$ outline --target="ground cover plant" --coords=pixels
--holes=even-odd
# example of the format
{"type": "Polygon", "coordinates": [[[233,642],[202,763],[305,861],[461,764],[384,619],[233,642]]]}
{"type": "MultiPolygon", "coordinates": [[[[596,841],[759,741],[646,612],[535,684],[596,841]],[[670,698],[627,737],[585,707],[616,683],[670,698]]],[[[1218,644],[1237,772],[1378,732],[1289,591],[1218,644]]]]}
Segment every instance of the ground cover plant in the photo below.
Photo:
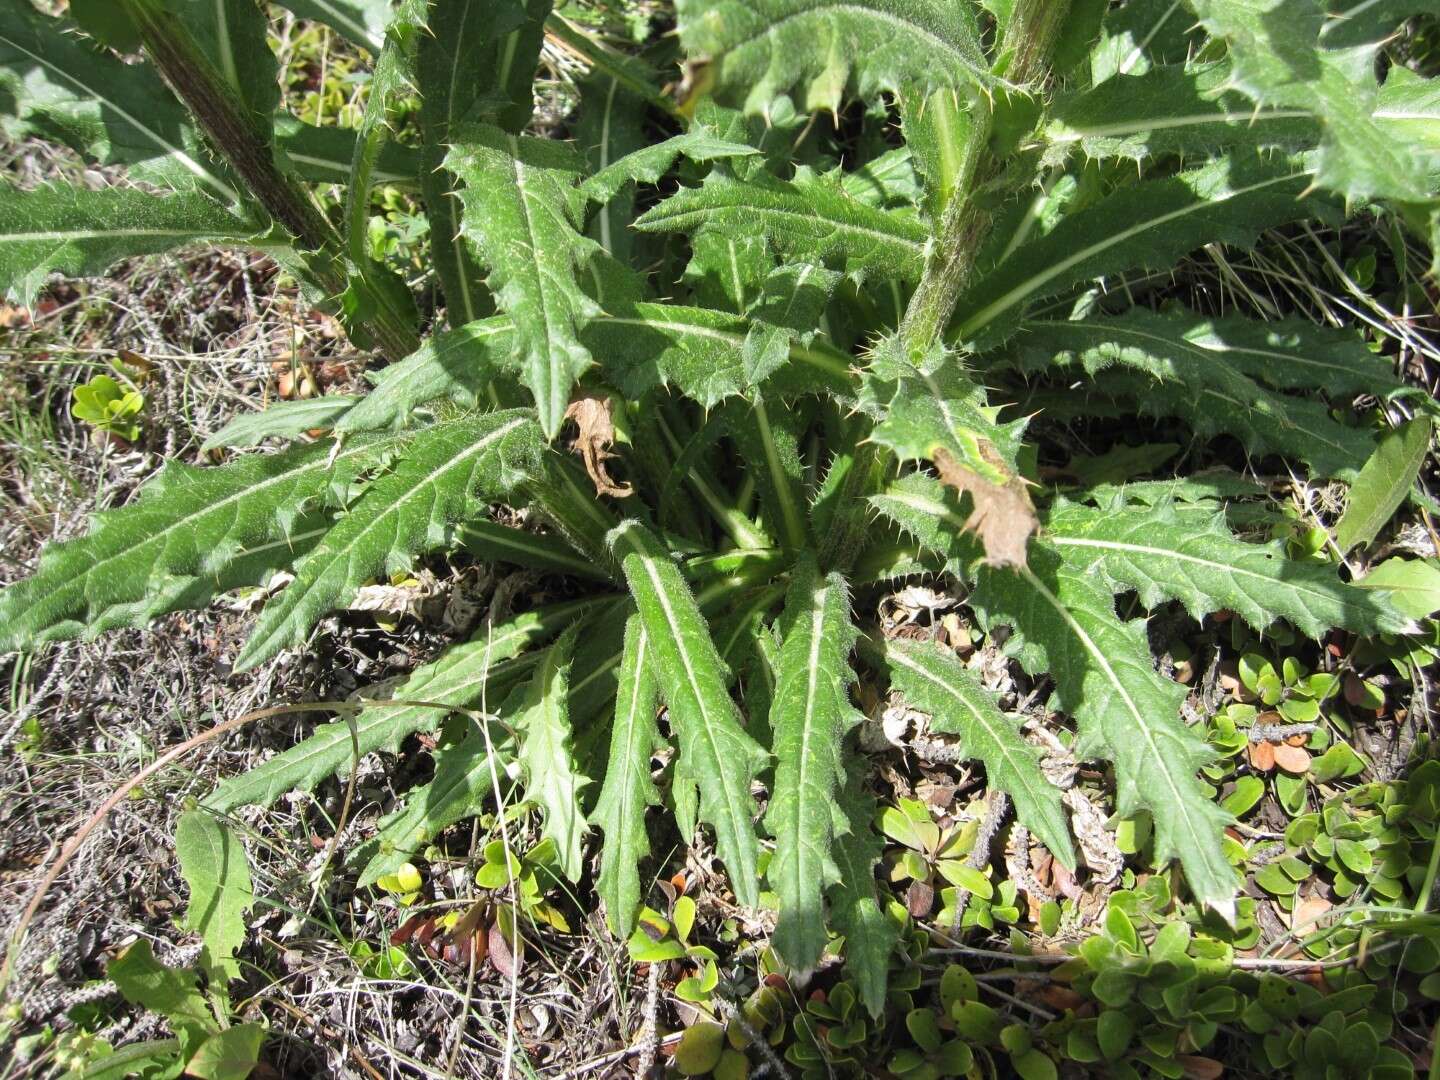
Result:
{"type": "MultiPolygon", "coordinates": [[[[164,968],[142,947],[111,963],[119,991],[169,1017],[174,1038],[129,1048],[128,1067],[243,1076],[257,1059],[260,1028],[229,1013],[253,885],[234,815],[349,775],[341,822],[324,858],[405,907],[425,894],[424,865],[452,826],[491,813],[479,884],[514,898],[483,939],[490,956],[518,953],[527,932],[570,929],[559,891],[592,892],[636,964],[685,968],[674,995],[713,1021],[690,1026],[674,1066],[695,1075],[765,1067],[937,1077],[993,1068],[1053,1076],[1057,1058],[1118,1071],[1203,1074],[1212,1043],[1256,1070],[1317,1068],[1336,1046],[1376,1047],[1331,1068],[1413,1070],[1394,1032],[1409,1003],[1364,991],[1398,964],[1416,1001],[1436,997],[1434,762],[1375,774],[1321,714],[1385,707],[1385,691],[1350,668],[1382,665],[1416,688],[1435,648],[1433,561],[1367,558],[1402,505],[1432,506],[1421,488],[1436,405],[1371,337],[1261,302],[1254,313],[1203,308],[1155,287],[1194,251],[1242,251],[1271,233],[1380,222],[1403,304],[1433,308],[1440,207],[1440,102],[1427,3],[1214,2],[681,0],[655,24],[679,29],[622,53],[591,31],[596,12],[515,0],[283,5],[326,22],[374,59],[351,129],[284,112],[265,12],[250,0],[71,2],[67,15],[0,0],[0,110],[9,136],[55,140],[100,166],[125,166],[126,186],[0,186],[0,287],[27,305],[53,275],[98,275],[119,259],[203,243],[253,247],[275,259],[375,362],[365,393],[300,397],[236,419],[206,444],[222,464],[170,461],[136,498],[45,553],[33,575],[0,591],[0,649],[15,652],[137,625],[247,586],[268,589],[235,669],[249,671],[310,643],[321,620],[407,586],[425,558],[454,551],[546,575],[553,598],[479,625],[397,686],[305,708],[339,716],[264,763],[225,780],[182,818],[176,841],[203,950],[192,969],[164,968]],[[735,994],[695,928],[694,900],[646,887],[665,859],[659,835],[715,852],[734,912],[774,911],[760,987],[735,994]],[[993,933],[1025,911],[1046,939],[1102,924],[1070,957],[1012,941],[1010,979],[1062,983],[1043,1024],[997,1013],[962,966],[924,983],[920,966],[976,928],[993,933]],[[435,768],[360,844],[337,851],[360,757],[429,737],[435,768]],[[983,770],[985,801],[938,823],[929,802],[878,784],[874,762],[894,747],[983,770]],[[1258,939],[1258,896],[1294,917],[1291,932],[1349,965],[1322,989],[1235,960],[1258,939]],[[586,71],[560,121],[537,134],[533,85],[546,36],[582,57],[586,71]],[[1256,476],[1349,489],[1342,514],[1281,513],[1256,476]],[[1308,938],[1302,882],[1370,905],[1308,938]],[[1262,858],[1237,822],[1265,798],[1289,815],[1262,858]],[[1098,432],[1107,452],[1057,459],[1045,426],[1098,432]],[[838,962],[844,973],[798,1005],[775,994],[838,962]],[[1165,627],[1187,618],[1234,670],[1213,665],[1165,627]],[[1080,771],[1099,777],[1121,833],[1113,850],[1080,771]],[[512,845],[505,805],[532,810],[537,842],[512,845]],[[1025,693],[998,695],[984,658],[1021,678],[1025,693]],[[1110,883],[1102,920],[1075,881],[1110,883]],[[1176,457],[1206,466],[1135,484],[1176,457]],[[426,241],[401,244],[387,224],[403,218],[426,241]],[[885,618],[875,599],[899,596],[909,615],[885,618]],[[1222,678],[1235,699],[1221,711],[1209,693],[1222,678]]],[[[136,439],[144,400],[122,363],[76,390],[75,414],[105,438],[136,439]]],[[[390,947],[356,957],[392,976],[438,939],[474,953],[479,914],[441,924],[418,914],[390,947]]],[[[1341,272],[1363,297],[1375,253],[1341,272]]]]}

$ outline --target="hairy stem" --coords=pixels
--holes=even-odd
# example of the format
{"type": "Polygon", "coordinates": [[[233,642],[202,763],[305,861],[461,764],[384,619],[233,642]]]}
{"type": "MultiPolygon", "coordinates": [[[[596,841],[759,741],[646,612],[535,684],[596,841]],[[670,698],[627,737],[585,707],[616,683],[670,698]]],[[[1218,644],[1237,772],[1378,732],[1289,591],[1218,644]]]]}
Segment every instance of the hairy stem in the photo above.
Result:
{"type": "MultiPolygon", "coordinates": [[[[290,236],[300,251],[307,253],[303,263],[317,286],[333,300],[346,291],[348,282],[340,237],[306,192],[276,165],[269,139],[255,127],[218,72],[181,25],[167,15],[157,0],[120,0],[139,31],[145,52],[197,121],[210,143],[241,176],[251,196],[290,236]]],[[[363,280],[363,267],[354,277],[371,302],[363,305],[374,313],[359,322],[380,350],[395,360],[419,348],[417,329],[383,297],[383,291],[370,288],[363,280]]]]}
{"type": "MultiPolygon", "coordinates": [[[[972,101],[971,124],[961,158],[947,173],[945,188],[950,196],[944,205],[936,238],[929,252],[921,280],[907,308],[900,327],[901,340],[912,355],[923,352],[939,340],[949,322],[959,297],[973,276],[976,255],[993,226],[993,212],[988,204],[976,198],[976,193],[999,175],[1004,163],[993,155],[989,143],[994,109],[978,95],[972,101]]],[[[1069,0],[1019,0],[1007,27],[1000,52],[1004,76],[1013,84],[1032,89],[1045,78],[1050,55],[1069,10],[1069,0]]]]}

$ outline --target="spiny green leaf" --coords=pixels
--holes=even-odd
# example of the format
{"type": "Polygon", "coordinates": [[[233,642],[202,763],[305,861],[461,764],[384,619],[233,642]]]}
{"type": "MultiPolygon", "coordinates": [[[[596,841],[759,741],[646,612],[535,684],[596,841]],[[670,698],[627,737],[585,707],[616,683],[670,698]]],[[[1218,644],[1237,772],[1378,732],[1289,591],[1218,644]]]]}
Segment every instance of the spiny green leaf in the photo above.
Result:
{"type": "Polygon", "coordinates": [[[416,669],[389,694],[395,705],[362,701],[352,727],[346,719],[320,726],[310,737],[242,774],[225,781],[203,800],[203,805],[224,812],[249,804],[267,806],[289,790],[308,791],[331,774],[344,774],[352,764],[357,745],[360,756],[379,750],[398,751],[401,741],[412,732],[437,729],[454,709],[497,705],[536,664],[539,654],[519,655],[571,623],[585,622],[617,601],[612,597],[602,596],[544,607],[518,616],[499,626],[482,626],[469,641],[451,647],[433,661],[416,669]]]}
{"type": "Polygon", "coordinates": [[[1372,443],[1367,433],[1338,424],[1316,400],[1268,392],[1251,378],[1251,374],[1284,387],[1300,384],[1329,390],[1338,396],[1365,387],[1395,385],[1382,363],[1326,333],[1297,331],[1294,321],[1268,326],[1239,319],[1211,320],[1184,314],[1159,315],[1136,309],[1121,316],[1065,321],[1030,320],[1016,343],[1024,366],[1032,370],[1052,364],[1079,361],[1090,373],[1103,373],[1095,382],[1100,388],[1135,394],[1143,412],[1182,417],[1204,436],[1225,432],[1239,437],[1252,451],[1297,457],[1325,476],[1349,476],[1368,455],[1372,443]],[[1135,382],[1102,371],[1112,363],[1138,369],[1153,377],[1135,382]]]}
{"type": "Polygon", "coordinates": [[[334,425],[338,432],[387,431],[413,423],[416,407],[443,397],[462,405],[475,405],[493,380],[513,372],[514,324],[507,315],[478,320],[432,336],[415,352],[382,370],[376,387],[334,425]]]}
{"type": "Polygon", "coordinates": [[[243,845],[224,822],[205,810],[190,810],[181,816],[176,826],[175,845],[182,872],[190,890],[185,919],[186,928],[201,935],[204,948],[203,959],[207,970],[222,981],[237,978],[241,972],[234,952],[244,943],[246,931],[245,916],[254,900],[248,860],[243,845]]]}
{"type": "Polygon", "coordinates": [[[372,885],[424,851],[446,827],[478,812],[488,799],[502,796],[510,785],[506,767],[515,752],[512,741],[497,724],[488,734],[476,724],[458,744],[436,750],[434,778],[408,792],[403,806],[384,817],[376,826],[376,835],[357,851],[353,861],[363,861],[357,884],[361,888],[372,885]]]}
{"type": "Polygon", "coordinates": [[[1053,106],[1044,129],[1047,160],[1058,165],[1078,146],[1088,158],[1119,157],[1139,161],[1170,154],[1201,155],[1239,147],[1281,146],[1293,150],[1317,144],[1321,133],[1309,110],[1293,108],[1257,108],[1253,101],[1232,88],[1226,65],[1210,65],[1194,71],[1180,66],[1160,66],[1143,74],[1114,77],[1089,90],[1063,97],[1053,106]]]}
{"type": "Polygon", "coordinates": [[[1357,545],[1371,542],[1397,510],[1411,490],[1430,450],[1432,423],[1430,417],[1420,416],[1385,436],[1352,484],[1345,511],[1335,529],[1336,544],[1342,552],[1347,552],[1357,545]]]}
{"type": "Polygon", "coordinates": [[[1046,536],[1068,562],[1082,573],[1099,573],[1117,591],[1135,588],[1146,607],[1177,598],[1197,620],[1216,610],[1231,610],[1257,630],[1264,630],[1276,618],[1285,618],[1305,634],[1316,638],[1337,627],[1368,635],[1406,630],[1411,623],[1381,597],[1340,582],[1332,566],[1286,559],[1282,543],[1252,544],[1233,539],[1225,528],[1223,513],[1179,515],[1165,507],[1147,510],[1067,506],[1046,516],[1046,536]]]}
{"type": "Polygon", "coordinates": [[[1068,217],[1043,236],[1021,246],[962,296],[956,307],[959,338],[969,341],[991,327],[987,340],[1008,329],[996,321],[1030,301],[1061,292],[1081,282],[1132,268],[1169,269],[1180,256],[1211,241],[1248,246],[1261,230],[1314,214],[1316,201],[1299,197],[1310,185],[1309,167],[1282,156],[1264,158],[1237,150],[1190,172],[1127,186],[1068,217]]]}
{"type": "Polygon", "coordinates": [[[927,238],[925,230],[912,211],[878,209],[853,199],[832,179],[803,174],[790,183],[760,172],[743,181],[716,171],[700,187],[682,189],[638,218],[633,227],[642,231],[665,232],[692,231],[704,228],[745,231],[762,228],[769,243],[780,253],[813,262],[842,263],[849,270],[912,281],[919,276],[927,238]]]}
{"type": "Polygon", "coordinates": [[[863,769],[852,767],[847,784],[836,794],[836,812],[844,829],[838,829],[832,854],[840,873],[839,883],[830,889],[831,917],[836,929],[845,936],[845,972],[857,982],[861,998],[871,1016],[879,1019],[885,1008],[889,957],[900,933],[878,902],[873,868],[881,857],[882,842],[871,825],[876,811],[876,801],[863,790],[863,769]]]}
{"type": "Polygon", "coordinates": [[[460,125],[481,119],[497,121],[504,129],[517,133],[524,126],[532,108],[531,80],[543,35],[543,21],[549,10],[548,0],[440,0],[432,5],[426,34],[420,38],[416,75],[421,98],[422,165],[421,180],[436,265],[452,326],[458,327],[490,314],[494,306],[482,282],[482,273],[460,232],[460,207],[455,197],[456,178],[443,164],[447,150],[459,136],[460,125]]]}
{"type": "Polygon", "coordinates": [[[1100,40],[1090,51],[1091,82],[1097,85],[1119,74],[1143,74],[1158,65],[1176,65],[1185,62],[1204,42],[1196,40],[1194,21],[1177,0],[1132,0],[1120,7],[1109,10],[1102,23],[1100,40]]]}
{"type": "Polygon", "coordinates": [[[910,704],[931,715],[931,730],[960,736],[962,752],[984,763],[989,784],[1007,793],[1014,801],[1017,816],[1064,863],[1073,867],[1074,858],[1059,790],[1047,780],[1040,768],[1040,752],[1023,739],[1014,720],[1001,712],[992,696],[954,655],[932,643],[891,640],[884,643],[883,657],[894,687],[900,690],[910,704]]]}
{"type": "Polygon", "coordinates": [[[289,565],[295,545],[303,550],[316,539],[310,531],[320,526],[306,513],[329,502],[362,471],[400,445],[398,438],[360,438],[331,457],[331,447],[320,445],[297,447],[280,454],[247,456],[221,468],[199,469],[172,461],[143,489],[134,504],[99,514],[88,536],[46,548],[35,575],[0,592],[0,651],[29,648],[42,642],[142,624],[160,613],[205,605],[216,592],[261,580],[266,569],[289,565]]]}
{"type": "Polygon", "coordinates": [[[52,185],[25,192],[0,184],[0,293],[29,306],[52,273],[76,277],[99,275],[120,259],[166,251],[192,244],[245,242],[257,232],[255,225],[233,215],[197,192],[158,196],[136,189],[113,188],[91,191],[65,185],[52,185]]]}
{"type": "Polygon", "coordinates": [[[876,494],[869,497],[870,504],[918,542],[921,547],[940,555],[948,572],[968,581],[973,575],[973,566],[981,559],[982,550],[976,538],[966,530],[966,515],[961,511],[959,494],[947,488],[937,480],[922,473],[912,473],[901,477],[876,494]]]}
{"type": "Polygon", "coordinates": [[[651,850],[645,823],[646,807],[660,804],[660,795],[651,778],[651,757],[663,743],[656,722],[660,687],[648,652],[647,632],[639,616],[632,616],[626,625],[624,649],[604,783],[591,819],[605,833],[597,891],[604,904],[608,923],[618,938],[627,938],[634,927],[641,896],[639,867],[651,850]]]}
{"type": "Polygon", "coordinates": [[[1015,462],[1023,421],[1004,425],[996,420],[997,409],[987,406],[984,392],[963,373],[957,359],[938,347],[914,362],[904,355],[899,338],[888,338],[872,351],[871,363],[862,376],[860,406],[877,420],[870,439],[890,449],[902,461],[924,460],[933,462],[944,483],[970,496],[973,509],[965,527],[975,532],[985,548],[985,558],[991,565],[1025,565],[1027,542],[1039,524],[1024,481],[1017,473],[1015,462]]]}
{"type": "Polygon", "coordinates": [[[739,712],[729,694],[725,669],[700,612],[679,571],[659,542],[634,520],[623,522],[608,537],[624,571],[644,626],[679,747],[677,786],[699,791],[700,817],[715,829],[717,849],[728,870],[735,895],[742,904],[752,907],[758,900],[756,861],[759,847],[752,821],[755,806],[749,788],[768,756],[743,729],[739,712]]]}
{"type": "Polygon", "coordinates": [[[1281,389],[1319,391],[1335,396],[1396,390],[1403,386],[1388,362],[1374,354],[1354,331],[1331,329],[1293,318],[1268,323],[1242,317],[1212,317],[1175,310],[1157,314],[1136,308],[1118,317],[1093,317],[1073,324],[1042,320],[1027,321],[1020,347],[1028,351],[1030,334],[1047,346],[1068,334],[1094,343],[1083,350],[1077,345],[1067,346],[1081,352],[1088,372],[1103,366],[1103,340],[1108,333],[1113,338],[1112,352],[1119,354],[1132,347],[1138,351],[1132,362],[1162,379],[1172,374],[1158,360],[1167,353],[1182,352],[1194,358],[1194,364],[1215,367],[1218,360],[1256,380],[1281,389]],[[1152,347],[1158,356],[1146,353],[1152,347]]]}
{"type": "Polygon", "coordinates": [[[582,838],[589,827],[581,808],[581,789],[592,782],[575,768],[568,703],[571,662],[578,628],[571,627],[546,651],[515,714],[510,719],[520,738],[519,762],[524,772],[526,799],[539,804],[542,812],[542,835],[556,844],[560,869],[570,881],[577,881],[582,867],[582,838]]]}
{"type": "Polygon", "coordinates": [[[374,52],[383,47],[386,28],[392,19],[392,6],[390,0],[277,0],[278,4],[300,17],[322,22],[340,33],[350,41],[374,52]]]}
{"type": "Polygon", "coordinates": [[[1425,158],[1409,143],[1394,138],[1375,120],[1378,92],[1375,74],[1376,39],[1349,45],[1332,44],[1326,33],[1326,12],[1321,0],[1190,0],[1205,27],[1228,44],[1235,86],[1261,104],[1310,110],[1324,130],[1324,139],[1315,159],[1315,182],[1359,202],[1381,196],[1415,203],[1435,198],[1425,158]]]}
{"type": "Polygon", "coordinates": [[[836,112],[847,97],[873,101],[882,91],[897,94],[917,89],[964,89],[992,83],[973,17],[965,5],[944,0],[866,0],[862,3],[816,0],[678,0],[677,13],[682,39],[688,51],[711,61],[718,90],[723,100],[743,102],[747,112],[769,113],[776,98],[798,88],[803,110],[836,112]]]}
{"type": "Polygon", "coordinates": [[[575,274],[601,249],[577,230],[578,202],[574,184],[581,171],[581,162],[568,147],[544,140],[514,136],[490,126],[472,126],[459,136],[445,163],[464,185],[459,195],[465,209],[461,230],[491,272],[489,283],[501,307],[513,318],[523,381],[533,392],[547,439],[558,433],[574,382],[595,362],[578,335],[583,324],[601,312],[599,307],[580,287],[575,274]]]}
{"type": "Polygon", "coordinates": [[[769,714],[776,768],[772,796],[764,823],[777,842],[766,878],[780,898],[779,919],[774,936],[775,947],[787,964],[805,971],[815,966],[825,948],[826,937],[822,899],[825,889],[840,881],[840,871],[830,854],[837,828],[834,798],[846,779],[840,743],[848,729],[861,718],[849,701],[849,687],[854,678],[848,660],[857,634],[851,619],[849,588],[839,573],[821,577],[813,557],[805,556],[796,566],[781,619],[783,640],[778,659],[777,682],[769,714]]]}
{"type": "MultiPolygon", "coordinates": [[[[672,386],[708,409],[751,386],[747,360],[753,324],[742,317],[715,310],[670,304],[636,303],[593,320],[583,337],[595,354],[603,358],[605,376],[631,398],[639,398],[657,387],[672,386]]],[[[849,357],[819,338],[807,345],[792,339],[787,346],[787,361],[770,372],[763,382],[777,393],[811,392],[824,388],[842,392],[849,388],[849,357]]]]}
{"type": "Polygon", "coordinates": [[[12,139],[32,135],[57,140],[100,164],[127,164],[129,178],[182,187],[202,185],[232,204],[240,198],[221,168],[212,162],[182,107],[152,68],[124,63],[108,53],[90,47],[73,30],[73,22],[43,15],[27,0],[0,0],[0,123],[12,139]]]}
{"type": "Polygon", "coordinates": [[[701,131],[694,131],[672,137],[633,151],[599,169],[580,186],[580,195],[589,201],[607,204],[625,184],[635,181],[656,184],[681,156],[698,163],[759,154],[758,150],[750,146],[713,137],[701,131]]]}
{"type": "Polygon", "coordinates": [[[448,526],[475,511],[482,501],[506,494],[534,469],[538,456],[538,432],[526,410],[513,410],[441,422],[420,432],[406,444],[393,469],[372,482],[315,549],[296,565],[295,578],[264,610],[235,664],[242,670],[263,662],[284,648],[302,644],[312,624],[333,608],[348,601],[367,578],[404,567],[413,554],[442,546],[448,538],[448,526]]]}
{"type": "Polygon", "coordinates": [[[1117,811],[1126,816],[1146,808],[1155,822],[1155,852],[1158,859],[1178,857],[1195,901],[1231,917],[1237,880],[1221,848],[1221,831],[1230,818],[1214,802],[1195,773],[1214,756],[1202,738],[1185,725],[1178,712],[1187,692],[1155,671],[1142,621],[1122,622],[1115,616],[1113,593],[1089,576],[1064,565],[1057,552],[1044,541],[1032,543],[1030,566],[1016,571],[981,568],[972,602],[988,627],[1007,623],[1015,629],[1018,660],[1031,674],[1050,673],[1055,681],[1057,704],[1076,719],[1078,726],[1077,756],[1105,756],[1116,763],[1117,811]]]}
{"type": "Polygon", "coordinates": [[[201,445],[202,452],[220,448],[242,448],[256,446],[268,438],[295,439],[312,429],[329,429],[361,399],[352,395],[325,395],[317,398],[274,402],[265,410],[243,413],[235,417],[201,445]]]}

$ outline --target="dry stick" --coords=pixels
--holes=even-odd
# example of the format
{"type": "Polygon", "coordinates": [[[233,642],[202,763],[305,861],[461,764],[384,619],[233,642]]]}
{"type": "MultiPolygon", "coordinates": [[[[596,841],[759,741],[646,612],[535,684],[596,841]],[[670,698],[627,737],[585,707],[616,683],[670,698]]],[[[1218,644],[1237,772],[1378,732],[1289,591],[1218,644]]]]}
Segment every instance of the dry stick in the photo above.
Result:
{"type": "MultiPolygon", "coordinates": [[[[966,866],[977,871],[982,871],[989,864],[993,842],[1009,810],[1009,796],[1003,791],[996,790],[991,798],[989,806],[976,835],[973,848],[966,860],[966,866]]],[[[971,890],[958,888],[950,930],[958,932],[971,896],[971,890]]],[[[954,940],[947,933],[946,940],[954,940]]]]}
{"type": "Polygon", "coordinates": [[[273,706],[253,711],[219,724],[170,749],[112,793],[66,843],[60,854],[43,877],[13,934],[0,971],[0,1000],[4,997],[14,973],[15,959],[22,948],[30,926],[49,890],[89,836],[128,795],[153,775],[199,746],[252,722],[276,716],[304,712],[325,711],[345,714],[376,707],[407,707],[432,708],[447,713],[461,713],[475,717],[477,713],[450,704],[427,701],[392,699],[384,701],[329,701],[273,706]]]}

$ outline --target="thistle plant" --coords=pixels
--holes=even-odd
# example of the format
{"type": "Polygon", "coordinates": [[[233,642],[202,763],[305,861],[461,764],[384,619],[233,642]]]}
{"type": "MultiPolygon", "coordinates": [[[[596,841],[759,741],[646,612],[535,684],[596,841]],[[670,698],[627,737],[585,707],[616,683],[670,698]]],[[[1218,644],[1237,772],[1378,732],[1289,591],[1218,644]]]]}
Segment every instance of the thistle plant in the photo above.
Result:
{"type": "Polygon", "coordinates": [[[436,771],[352,858],[363,882],[379,881],[492,796],[496,765],[516,765],[563,874],[578,881],[598,854],[597,890],[617,934],[633,930],[659,806],[687,841],[706,829],[742,906],[768,888],[780,898],[775,947],[792,968],[811,969],[836,931],[868,1008],[880,1009],[895,931],[876,896],[879,848],[852,690],[859,674],[924,710],[1013,802],[1018,820],[1066,866],[1076,864],[1067,815],[1035,748],[972,671],[936,644],[888,641],[868,619],[876,589],[919,576],[955,583],[975,617],[1032,677],[1049,676],[1079,757],[1112,766],[1119,814],[1150,813],[1157,861],[1176,863],[1189,902],[1230,915],[1239,881],[1220,842],[1227,818],[1197,774],[1213,751],[1181,715],[1187,690],[1156,669],[1142,614],[1117,615],[1116,594],[1302,632],[1405,633],[1413,625],[1382,590],[1353,587],[1331,565],[1235,536],[1226,523],[1233,480],[1207,475],[1155,490],[1042,484],[1018,399],[1028,385],[1070,385],[1072,413],[1171,418],[1202,446],[1227,436],[1231,455],[1326,480],[1353,480],[1390,419],[1428,410],[1354,331],[1147,305],[1097,284],[1140,269],[1164,273],[1205,245],[1251,246],[1267,229],[1375,210],[1431,244],[1440,236],[1440,85],[1392,61],[1384,46],[1421,0],[1331,9],[1321,0],[1187,0],[1185,4],[1080,0],[676,0],[680,47],[693,62],[687,99],[667,98],[663,51],[640,59],[603,46],[545,0],[375,0],[282,6],[325,19],[375,56],[362,124],[354,131],[311,128],[278,111],[275,62],[254,0],[119,0],[54,18],[19,0],[0,0],[0,113],[8,134],[48,138],[145,183],[105,190],[0,187],[0,287],[27,303],[53,274],[95,275],[120,258],[197,244],[251,245],[272,255],[384,365],[365,397],[329,404],[316,443],[317,402],[282,403],[245,422],[242,443],[283,442],[209,467],[170,461],[129,505],[100,514],[88,536],[49,547],[34,576],[0,592],[0,650],[129,627],[284,572],[294,576],[261,610],[236,666],[248,670],[298,648],[369,580],[462,545],[474,556],[574,579],[573,597],[482,628],[409,676],[390,707],[366,707],[214,790],[204,805],[219,814],[305,789],[464,710],[472,731],[437,750],[436,771]],[[409,284],[371,255],[366,238],[375,186],[401,186],[425,207],[440,315],[422,318],[409,284]],[[577,107],[556,136],[531,134],[533,84],[547,34],[587,59],[577,107]],[[343,213],[322,214],[313,187],[346,181],[343,213]],[[543,531],[500,524],[495,505],[532,509],[543,531]],[[418,123],[395,125],[401,105],[419,99],[418,123]],[[1349,408],[1359,394],[1381,402],[1369,417],[1349,408]]]}

